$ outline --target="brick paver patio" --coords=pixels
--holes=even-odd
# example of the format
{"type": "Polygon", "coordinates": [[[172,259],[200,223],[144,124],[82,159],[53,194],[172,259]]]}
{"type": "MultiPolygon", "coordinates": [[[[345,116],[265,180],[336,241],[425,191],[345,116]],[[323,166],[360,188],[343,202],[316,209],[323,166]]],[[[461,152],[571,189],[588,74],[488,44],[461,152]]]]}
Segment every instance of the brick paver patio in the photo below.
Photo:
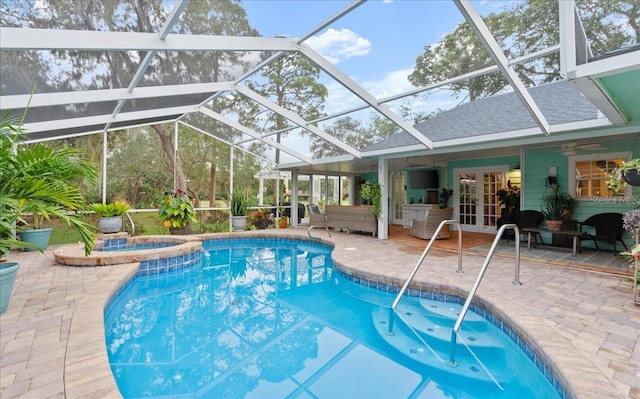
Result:
{"type": "MultiPolygon", "coordinates": [[[[560,267],[526,259],[521,262],[520,285],[514,285],[514,260],[495,256],[478,291],[478,299],[495,313],[515,323],[520,334],[533,340],[538,349],[555,364],[555,368],[579,398],[640,398],[640,307],[633,306],[631,280],[626,277],[560,267]]],[[[93,398],[120,397],[110,372],[104,342],[102,310],[111,293],[136,270],[137,264],[80,268],[56,265],[51,248],[43,254],[35,252],[12,252],[8,258],[21,264],[8,312],[0,316],[0,398],[93,398]]],[[[404,280],[419,258],[415,251],[408,251],[405,244],[352,234],[334,233],[330,239],[324,231],[314,229],[314,234],[335,244],[333,259],[349,272],[376,281],[387,282],[404,280]]],[[[437,289],[467,292],[470,288],[485,258],[476,254],[465,254],[463,261],[465,273],[457,273],[457,256],[452,252],[435,248],[416,277],[418,283],[437,289]]],[[[276,234],[307,235],[306,229],[270,230],[276,234]]]]}

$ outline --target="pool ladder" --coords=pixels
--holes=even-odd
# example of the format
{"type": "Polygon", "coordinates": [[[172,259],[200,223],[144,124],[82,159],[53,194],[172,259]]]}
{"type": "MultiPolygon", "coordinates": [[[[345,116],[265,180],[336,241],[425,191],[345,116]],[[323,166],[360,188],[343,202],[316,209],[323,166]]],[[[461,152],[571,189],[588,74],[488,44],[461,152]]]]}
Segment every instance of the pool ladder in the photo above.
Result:
{"type": "MultiPolygon", "coordinates": [[[[455,351],[457,340],[457,336],[465,316],[471,304],[477,290],[480,284],[504,231],[508,229],[513,229],[515,233],[515,237],[519,237],[519,227],[515,224],[504,224],[499,229],[496,236],[472,288],[469,293],[452,330],[451,337],[451,347],[448,365],[455,367],[457,364],[455,360],[455,351]]],[[[390,311],[387,335],[394,335],[393,328],[395,310],[401,299],[433,245],[441,230],[446,226],[452,224],[458,226],[458,273],[463,273],[462,264],[462,231],[459,221],[455,220],[446,220],[441,222],[433,235],[414,268],[402,287],[392,304],[390,311]]],[[[512,284],[517,285],[521,285],[519,280],[520,250],[520,239],[515,239],[515,276],[512,284]]]]}

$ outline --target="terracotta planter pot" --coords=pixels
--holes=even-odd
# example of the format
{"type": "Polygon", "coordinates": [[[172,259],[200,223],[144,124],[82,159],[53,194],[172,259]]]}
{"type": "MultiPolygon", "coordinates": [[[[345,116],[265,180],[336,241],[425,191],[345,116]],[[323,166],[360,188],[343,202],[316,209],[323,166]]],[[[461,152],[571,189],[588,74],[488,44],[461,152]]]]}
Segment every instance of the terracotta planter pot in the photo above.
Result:
{"type": "Polygon", "coordinates": [[[560,220],[547,220],[546,222],[547,226],[550,231],[560,231],[562,228],[562,224],[564,223],[560,220]]]}
{"type": "Polygon", "coordinates": [[[170,228],[170,234],[173,235],[188,235],[193,233],[190,225],[186,225],[188,226],[185,226],[177,228],[170,228]]]}

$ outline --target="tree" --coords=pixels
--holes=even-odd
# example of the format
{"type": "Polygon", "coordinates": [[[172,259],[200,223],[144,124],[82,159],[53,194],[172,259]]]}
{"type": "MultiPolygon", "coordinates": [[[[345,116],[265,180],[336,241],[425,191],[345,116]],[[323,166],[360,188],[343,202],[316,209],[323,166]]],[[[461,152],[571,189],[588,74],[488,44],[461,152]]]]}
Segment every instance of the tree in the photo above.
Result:
{"type": "MultiPolygon", "coordinates": [[[[554,45],[559,42],[558,5],[557,0],[528,0],[516,5],[513,9],[497,14],[489,14],[484,20],[508,58],[516,58],[554,45]]],[[[424,53],[418,56],[413,72],[409,76],[410,82],[416,86],[423,86],[493,65],[485,49],[477,39],[467,23],[463,23],[436,45],[426,46],[424,53]]],[[[640,6],[633,0],[615,0],[607,1],[585,0],[576,3],[580,15],[594,54],[616,49],[626,43],[633,43],[639,36],[640,6]]],[[[515,67],[516,72],[527,86],[554,81],[560,79],[558,53],[515,67]]],[[[503,90],[507,84],[506,80],[497,72],[450,85],[456,95],[463,95],[471,100],[495,94],[503,90]]]]}
{"type": "MultiPolygon", "coordinates": [[[[361,124],[361,122],[350,117],[344,117],[338,119],[333,123],[324,128],[325,132],[347,144],[356,148],[360,146],[366,138],[365,131],[361,124]]],[[[312,140],[310,147],[313,159],[319,159],[332,156],[344,155],[344,151],[338,147],[320,138],[312,140]]]]}
{"type": "MultiPolygon", "coordinates": [[[[127,87],[146,52],[128,52],[108,51],[102,52],[54,51],[50,52],[9,52],[3,56],[3,66],[0,87],[14,89],[6,92],[23,94],[30,91],[15,86],[14,81],[23,82],[36,75],[41,81],[41,91],[83,90],[127,87]]],[[[84,0],[40,1],[35,8],[31,2],[7,0],[0,3],[0,23],[4,26],[28,26],[36,28],[152,32],[159,31],[169,14],[171,2],[135,0],[84,0]]],[[[250,66],[244,59],[245,51],[200,51],[196,52],[159,52],[153,59],[139,85],[143,86],[231,80],[246,72],[250,66]]],[[[228,35],[233,36],[258,36],[258,32],[251,28],[239,0],[200,0],[190,2],[172,32],[186,34],[228,35]]],[[[114,104],[91,103],[86,105],[79,104],[72,107],[46,107],[32,111],[28,117],[47,119],[46,113],[55,113],[56,119],[81,115],[85,113],[113,112],[114,104]]],[[[173,128],[168,125],[152,125],[159,137],[167,160],[176,169],[176,187],[186,192],[186,182],[178,153],[177,162],[174,166],[173,128]]],[[[201,101],[203,96],[183,96],[179,98],[155,99],[164,103],[151,105],[170,106],[201,101]]],[[[149,100],[128,101],[125,110],[149,109],[149,100]]]]}
{"type": "MultiPolygon", "coordinates": [[[[247,81],[248,87],[277,104],[293,112],[305,120],[312,120],[321,116],[327,94],[327,88],[318,82],[320,69],[306,58],[298,54],[287,54],[262,69],[260,82],[256,79],[247,81]]],[[[256,104],[245,104],[245,115],[244,120],[261,132],[277,131],[276,142],[280,143],[283,135],[280,131],[292,126],[291,122],[279,114],[271,112],[265,116],[265,111],[256,104]]],[[[275,163],[278,164],[280,160],[280,152],[276,148],[275,163]]]]}
{"type": "MultiPolygon", "coordinates": [[[[469,25],[465,23],[459,25],[453,33],[446,35],[442,41],[432,46],[425,46],[425,52],[417,57],[414,70],[409,76],[409,81],[416,86],[422,86],[448,79],[476,70],[493,65],[493,61],[469,25]]],[[[472,101],[484,95],[495,94],[504,88],[506,81],[499,73],[494,73],[451,84],[451,90],[457,93],[465,92],[472,101]]],[[[484,20],[499,44],[504,42],[506,36],[500,28],[508,24],[508,14],[504,12],[500,14],[491,14],[484,20]]]]}
{"type": "Polygon", "coordinates": [[[168,166],[163,160],[163,152],[159,138],[150,127],[141,127],[124,131],[110,132],[109,135],[114,139],[109,145],[107,192],[108,200],[119,197],[123,197],[138,208],[150,207],[155,198],[164,192],[172,184],[172,174],[167,173],[168,166]],[[141,167],[141,160],[144,160],[144,167],[141,167]]]}
{"type": "MultiPolygon", "coordinates": [[[[368,125],[363,126],[361,121],[355,119],[349,116],[336,119],[333,123],[324,127],[324,130],[329,134],[354,148],[361,149],[385,139],[398,131],[398,126],[393,122],[377,112],[372,112],[370,121],[368,125]]],[[[313,136],[310,148],[314,159],[343,155],[345,151],[321,138],[313,136]]],[[[429,114],[422,112],[414,113],[410,104],[404,103],[399,106],[399,110],[401,117],[405,120],[409,120],[415,125],[431,117],[440,111],[429,114]]]]}

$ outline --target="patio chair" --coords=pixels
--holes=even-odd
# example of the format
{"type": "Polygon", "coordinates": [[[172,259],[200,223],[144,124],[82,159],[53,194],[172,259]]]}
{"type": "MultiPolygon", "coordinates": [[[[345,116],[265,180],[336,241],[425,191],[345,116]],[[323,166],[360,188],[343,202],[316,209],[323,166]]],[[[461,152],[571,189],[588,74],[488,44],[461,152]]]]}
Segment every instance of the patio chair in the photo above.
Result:
{"type": "Polygon", "coordinates": [[[590,240],[594,242],[596,249],[599,249],[597,242],[599,241],[608,243],[613,245],[614,255],[617,255],[617,248],[616,243],[619,242],[624,246],[625,250],[628,250],[626,244],[622,239],[622,235],[624,230],[623,225],[623,215],[620,213],[599,213],[591,216],[583,222],[578,222],[579,231],[583,231],[583,226],[587,226],[592,228],[592,232],[586,232],[581,238],[581,240],[590,240]],[[591,233],[595,230],[595,234],[591,233]]]}
{"type": "MultiPolygon", "coordinates": [[[[299,225],[301,223],[301,219],[305,216],[305,205],[303,204],[298,203],[297,207],[298,211],[298,214],[297,219],[299,225]]],[[[291,203],[289,202],[285,202],[284,201],[283,206],[285,206],[284,211],[284,216],[289,217],[287,218],[291,219],[291,207],[290,209],[291,203]]]]}
{"type": "MultiPolygon", "coordinates": [[[[537,228],[542,223],[544,219],[544,215],[542,212],[534,210],[523,210],[516,212],[514,222],[518,227],[521,231],[524,228],[537,228]]],[[[534,245],[538,243],[538,238],[540,244],[544,244],[541,234],[538,232],[533,233],[534,245]]],[[[507,240],[508,243],[508,237],[507,240]]]]}
{"type": "Polygon", "coordinates": [[[327,214],[321,213],[319,208],[317,204],[308,204],[307,208],[309,215],[309,222],[310,226],[321,227],[325,229],[330,236],[327,219],[327,214]]]}

